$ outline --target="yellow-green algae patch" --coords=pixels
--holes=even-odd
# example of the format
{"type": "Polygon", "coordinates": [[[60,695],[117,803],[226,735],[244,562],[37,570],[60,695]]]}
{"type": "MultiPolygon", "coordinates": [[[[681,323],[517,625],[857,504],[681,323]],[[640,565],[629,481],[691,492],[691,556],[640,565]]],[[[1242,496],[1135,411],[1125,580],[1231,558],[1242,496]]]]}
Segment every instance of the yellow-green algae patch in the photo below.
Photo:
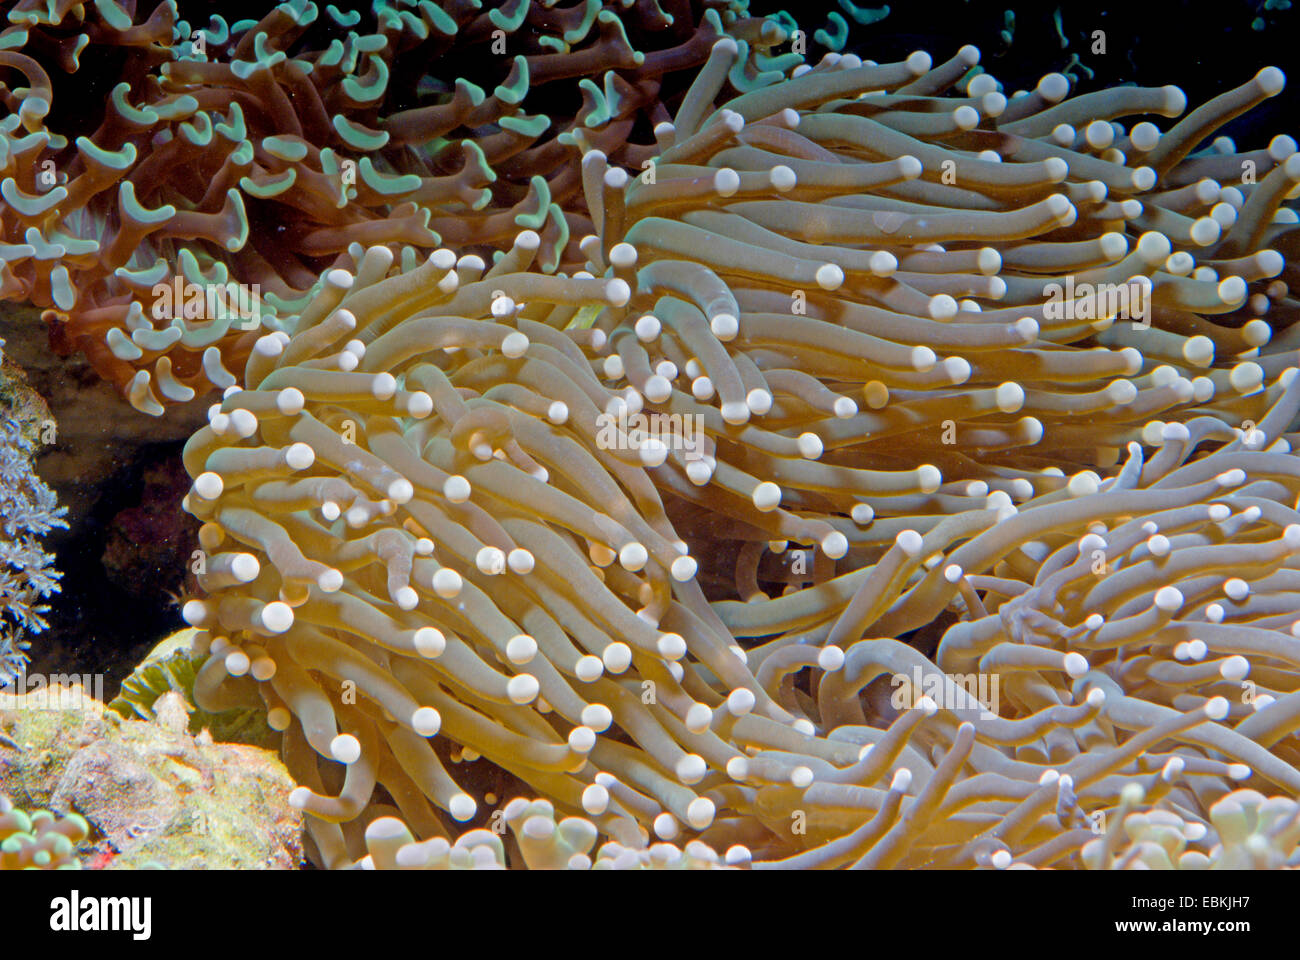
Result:
{"type": "Polygon", "coordinates": [[[206,729],[195,736],[186,729],[189,720],[179,692],[167,691],[155,702],[153,720],[126,719],[74,687],[62,689],[60,697],[45,691],[0,699],[0,794],[7,794],[17,807],[79,813],[91,824],[91,836],[77,851],[86,865],[116,868],[296,868],[301,860],[301,815],[286,802],[294,784],[280,761],[269,751],[242,744],[215,743],[206,729]]]}

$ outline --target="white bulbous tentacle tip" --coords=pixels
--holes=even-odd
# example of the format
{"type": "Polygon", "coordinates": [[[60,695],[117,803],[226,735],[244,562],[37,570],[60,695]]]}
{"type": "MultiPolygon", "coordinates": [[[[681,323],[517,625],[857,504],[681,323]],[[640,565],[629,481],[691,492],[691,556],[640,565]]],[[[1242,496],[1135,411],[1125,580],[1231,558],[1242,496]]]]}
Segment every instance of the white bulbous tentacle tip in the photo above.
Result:
{"type": "Polygon", "coordinates": [[[448,803],[448,811],[454,819],[460,822],[465,822],[473,818],[477,811],[477,803],[472,797],[464,793],[460,793],[453,796],[448,803]]]}
{"type": "Polygon", "coordinates": [[[888,278],[895,273],[898,267],[897,257],[887,251],[876,251],[871,254],[868,261],[868,265],[873,275],[882,278],[888,278]]]}
{"type": "Polygon", "coordinates": [[[928,311],[931,319],[944,321],[953,319],[958,314],[958,304],[954,298],[946,294],[938,294],[930,298],[928,305],[928,311]]]}
{"type": "Polygon", "coordinates": [[[501,351],[504,356],[511,359],[517,359],[524,356],[530,344],[529,338],[521,332],[513,331],[504,337],[500,346],[501,351]]]}
{"type": "Polygon", "coordinates": [[[584,755],[590,753],[597,743],[597,736],[595,731],[584,725],[578,725],[571,729],[567,737],[568,746],[573,752],[584,755]]]}
{"type": "Polygon", "coordinates": [[[815,460],[820,458],[824,451],[824,446],[819,436],[811,432],[804,432],[796,440],[796,445],[801,457],[805,459],[815,460]]]}
{"type": "Polygon", "coordinates": [[[687,653],[687,645],[684,639],[677,633],[664,633],[657,638],[656,646],[661,656],[668,660],[675,661],[680,659],[687,653]]]}
{"type": "Polygon", "coordinates": [[[734,716],[743,716],[752,711],[756,703],[755,695],[748,688],[739,688],[730,692],[726,702],[726,707],[729,713],[734,716]]]}
{"type": "Polygon", "coordinates": [[[838,531],[833,531],[825,536],[820,543],[823,553],[832,560],[839,560],[847,554],[849,544],[846,536],[838,531]]]}
{"type": "Polygon", "coordinates": [[[329,748],[332,759],[340,763],[347,765],[354,763],[361,758],[361,747],[357,738],[353,735],[344,733],[334,737],[329,744],[329,748]]]}
{"type": "Polygon", "coordinates": [[[736,134],[742,131],[745,125],[745,121],[743,116],[737,112],[724,107],[719,113],[720,121],[731,133],[736,134]]]}
{"type": "Polygon", "coordinates": [[[1250,672],[1250,663],[1246,658],[1240,655],[1233,655],[1222,661],[1219,666],[1219,672],[1221,677],[1232,682],[1238,682],[1244,679],[1250,672]]]}
{"type": "Polygon", "coordinates": [[[253,351],[260,356],[268,358],[279,357],[284,351],[284,341],[273,333],[260,336],[254,343],[253,351]]]}
{"type": "Polygon", "coordinates": [[[258,577],[261,568],[260,563],[255,555],[247,553],[239,553],[232,558],[230,564],[230,572],[240,583],[250,583],[258,577]]]}
{"type": "Polygon", "coordinates": [[[293,609],[286,603],[279,601],[275,601],[262,606],[259,615],[262,627],[269,632],[275,634],[282,634],[291,628],[295,619],[293,609]]]}
{"type": "Polygon", "coordinates": [[[894,792],[902,793],[907,791],[911,785],[913,777],[911,770],[905,767],[900,767],[893,774],[890,785],[890,790],[894,792]]]}
{"type": "MultiPolygon", "coordinates": [[[[959,385],[968,381],[972,372],[971,364],[964,358],[955,356],[943,359],[944,371],[952,385],[959,385]]],[[[1034,324],[1035,337],[1038,325],[1034,324]]]]}
{"type": "Polygon", "coordinates": [[[662,325],[658,318],[651,314],[646,314],[637,319],[634,325],[634,331],[641,342],[651,342],[659,336],[662,330],[662,325]]]}
{"type": "Polygon", "coordinates": [[[920,534],[913,530],[905,529],[896,535],[895,542],[902,552],[909,557],[914,558],[920,554],[923,548],[923,540],[920,534]]]}
{"type": "MultiPolygon", "coordinates": [[[[1217,295],[1222,302],[1229,305],[1238,304],[1245,300],[1248,290],[1245,280],[1238,276],[1230,276],[1219,282],[1217,288],[1217,295]]],[[[1195,239],[1195,225],[1193,231],[1193,239],[1195,239]]],[[[1209,220],[1217,227],[1216,221],[1209,220]]]]}
{"type": "Polygon", "coordinates": [[[409,502],[414,496],[414,489],[410,481],[403,478],[398,478],[389,484],[386,491],[387,498],[400,505],[409,502]]]}
{"type": "Polygon", "coordinates": [[[970,105],[962,105],[953,110],[951,115],[954,125],[963,132],[974,129],[980,123],[980,116],[978,111],[970,105]]]}
{"type": "Polygon", "coordinates": [[[437,570],[432,577],[432,585],[436,594],[443,599],[451,599],[459,596],[463,587],[463,579],[457,571],[447,567],[443,567],[437,570]]]}
{"type": "Polygon", "coordinates": [[[705,760],[697,754],[687,754],[678,760],[675,766],[675,772],[678,779],[683,783],[688,785],[696,783],[703,779],[708,769],[705,760]]]}
{"type": "Polygon", "coordinates": [[[467,501],[471,494],[471,485],[465,477],[458,475],[452,475],[443,483],[443,493],[446,498],[453,503],[462,503],[467,501]]]}
{"type": "Polygon", "coordinates": [[[631,572],[637,572],[645,566],[649,556],[647,549],[641,543],[633,541],[628,543],[621,547],[618,553],[618,559],[621,566],[631,572]]]}
{"type": "Polygon", "coordinates": [[[397,383],[392,374],[385,372],[374,375],[371,384],[370,391],[375,400],[385,401],[390,399],[395,395],[397,388],[397,383]]]}
{"type": "Polygon", "coordinates": [[[574,674],[581,682],[590,683],[600,678],[604,671],[604,665],[600,657],[592,655],[584,655],[577,660],[574,669],[574,674]]]}
{"type": "Polygon", "coordinates": [[[695,702],[688,708],[684,722],[688,731],[694,734],[700,734],[708,729],[713,720],[713,711],[706,704],[695,702]]]}
{"type": "Polygon", "coordinates": [[[428,706],[424,706],[415,710],[410,719],[411,728],[422,737],[430,737],[436,735],[440,729],[441,723],[441,716],[435,708],[428,706]]]}
{"type": "Polygon", "coordinates": [[[1228,700],[1221,696],[1217,696],[1209,699],[1203,706],[1203,711],[1208,718],[1214,721],[1222,721],[1228,716],[1229,708],[1228,700]]]}
{"type": "Polygon", "coordinates": [[[628,301],[632,299],[632,289],[626,280],[616,278],[605,282],[605,299],[611,307],[621,307],[626,306],[628,301]]]}
{"type": "Polygon", "coordinates": [[[1006,413],[1014,413],[1021,409],[1025,400],[1025,393],[1023,387],[1017,383],[1008,381],[1001,384],[996,388],[994,396],[995,404],[1000,411],[1006,413]]]}
{"type": "Polygon", "coordinates": [[[687,582],[695,576],[698,569],[698,562],[690,556],[683,555],[674,559],[670,566],[670,574],[673,580],[680,582],[687,582]]]}
{"type": "Polygon", "coordinates": [[[786,165],[776,165],[769,172],[768,176],[770,185],[779,193],[787,193],[797,185],[797,173],[786,165]]]}
{"type": "Polygon", "coordinates": [[[1045,100],[1051,103],[1057,103],[1068,94],[1070,89],[1070,83],[1068,78],[1062,74],[1054,72],[1044,75],[1040,80],[1035,89],[1038,94],[1045,100]]]}
{"type": "Polygon", "coordinates": [[[607,671],[613,674],[620,674],[628,669],[632,661],[631,649],[628,645],[620,641],[616,641],[607,645],[601,653],[602,664],[607,671]]]}
{"type": "Polygon", "coordinates": [[[445,635],[435,627],[425,626],[416,630],[412,639],[413,646],[419,655],[427,659],[435,659],[445,651],[446,645],[445,635]]]}
{"type": "MultiPolygon", "coordinates": [[[[1050,157],[1043,161],[1048,182],[1053,183],[1064,182],[1069,174],[1069,167],[1067,161],[1058,157],[1050,157]]],[[[1070,129],[1070,138],[1073,143],[1073,131],[1070,129]]]]}
{"type": "Polygon", "coordinates": [[[541,687],[535,676],[525,673],[514,675],[507,683],[507,696],[511,702],[517,705],[526,705],[532,703],[537,697],[541,687]]]}
{"type": "Polygon", "coordinates": [[[738,335],[739,329],[739,322],[735,315],[728,313],[720,313],[710,318],[710,328],[715,337],[724,342],[730,341],[738,335]]]}
{"type": "Polygon", "coordinates": [[[1175,612],[1184,605],[1184,596],[1177,588],[1170,586],[1165,586],[1158,589],[1155,594],[1154,601],[1155,606],[1160,610],[1167,613],[1175,612]]]}
{"type": "Polygon", "coordinates": [[[585,787],[581,796],[581,804],[585,812],[593,816],[601,816],[607,809],[611,798],[607,787],[598,783],[592,783],[585,787]]]}
{"type": "Polygon", "coordinates": [[[842,668],[845,662],[845,653],[838,645],[827,645],[818,652],[817,663],[820,669],[827,672],[833,672],[842,668]]]}
{"type": "Polygon", "coordinates": [[[822,290],[832,291],[837,290],[844,282],[845,276],[842,268],[835,264],[827,263],[817,268],[815,272],[815,281],[822,290]]]}
{"type": "Polygon", "coordinates": [[[1050,196],[1044,201],[1053,217],[1059,220],[1065,219],[1075,212],[1074,206],[1066,195],[1057,193],[1050,196]]]}
{"type": "Polygon", "coordinates": [[[711,826],[716,814],[716,807],[713,801],[705,797],[697,797],[688,804],[686,813],[687,817],[687,823],[696,830],[704,830],[711,826]]]}
{"type": "Polygon", "coordinates": [[[915,51],[907,57],[905,63],[909,71],[915,75],[919,76],[929,71],[933,63],[931,55],[927,52],[923,51],[915,51]]]}
{"type": "Polygon", "coordinates": [[[746,405],[752,414],[761,416],[766,414],[771,410],[773,399],[771,392],[761,388],[753,388],[746,396],[746,405]]]}
{"type": "Polygon", "coordinates": [[[725,851],[723,858],[725,865],[733,867],[742,867],[752,862],[753,857],[751,852],[747,847],[738,844],[730,847],[725,851]]]}
{"type": "Polygon", "coordinates": [[[929,494],[936,493],[942,484],[942,474],[938,468],[929,464],[924,464],[917,468],[916,475],[918,485],[922,493],[929,494]]]}
{"type": "Polygon", "coordinates": [[[1089,496],[1097,493],[1100,486],[1100,478],[1094,471],[1083,471],[1071,477],[1067,484],[1067,491],[1071,497],[1089,496]]]}
{"type": "Polygon", "coordinates": [[[751,495],[752,502],[756,508],[762,512],[766,512],[776,509],[780,504],[782,493],[781,489],[776,483],[769,481],[763,481],[756,486],[751,495]]]}
{"type": "Polygon", "coordinates": [[[243,650],[233,649],[224,656],[224,666],[227,673],[233,677],[241,677],[247,674],[251,665],[250,657],[243,650]]]}
{"type": "Polygon", "coordinates": [[[506,647],[506,658],[515,665],[525,665],[534,659],[538,651],[538,644],[534,638],[526,634],[517,634],[508,641],[506,647]]]}
{"type": "Polygon", "coordinates": [[[299,389],[292,387],[280,389],[276,396],[276,405],[278,410],[282,415],[291,416],[301,412],[305,406],[305,397],[299,389]]]}
{"type": "Polygon", "coordinates": [[[1286,82],[1285,73],[1277,67],[1269,66],[1260,70],[1254,78],[1261,92],[1268,97],[1274,97],[1284,89],[1286,82]]]}
{"type": "Polygon", "coordinates": [[[202,499],[210,501],[218,499],[224,490],[224,482],[220,475],[212,471],[202,473],[194,480],[193,487],[195,494],[202,499]]]}
{"type": "Polygon", "coordinates": [[[499,575],[505,572],[506,566],[506,553],[497,547],[486,546],[477,551],[475,558],[475,565],[479,572],[488,575],[499,575]]]}

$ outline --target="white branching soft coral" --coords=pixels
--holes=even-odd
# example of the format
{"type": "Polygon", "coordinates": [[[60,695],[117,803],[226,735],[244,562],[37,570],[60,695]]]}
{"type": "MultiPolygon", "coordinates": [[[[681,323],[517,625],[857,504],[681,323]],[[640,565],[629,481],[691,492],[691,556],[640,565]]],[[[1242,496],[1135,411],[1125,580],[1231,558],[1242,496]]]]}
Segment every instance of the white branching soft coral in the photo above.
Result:
{"type": "Polygon", "coordinates": [[[7,416],[0,423],[0,686],[8,682],[28,663],[26,635],[38,633],[47,628],[44,616],[48,608],[41,601],[59,590],[59,572],[52,568],[52,557],[41,548],[38,538],[54,528],[68,526],[61,518],[67,508],[57,507],[55,494],[31,471],[32,443],[22,435],[19,424],[7,416]]]}

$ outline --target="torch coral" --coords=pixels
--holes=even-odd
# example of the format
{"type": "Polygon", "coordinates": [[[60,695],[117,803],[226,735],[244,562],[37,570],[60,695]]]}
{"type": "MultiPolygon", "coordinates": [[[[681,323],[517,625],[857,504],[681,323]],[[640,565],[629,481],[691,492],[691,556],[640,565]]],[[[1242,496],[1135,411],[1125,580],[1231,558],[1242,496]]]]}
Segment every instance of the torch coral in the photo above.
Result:
{"type": "Polygon", "coordinates": [[[0,90],[10,115],[0,126],[0,186],[5,247],[0,248],[0,294],[47,306],[55,341],[64,350],[80,349],[145,413],[235,383],[259,326],[277,330],[315,294],[319,275],[356,245],[388,244],[408,262],[444,242],[488,255],[500,252],[522,226],[539,231],[543,269],[582,262],[572,237],[592,230],[583,202],[576,147],[597,147],[636,169],[653,150],[630,136],[662,119],[682,88],[673,75],[701,63],[724,30],[751,38],[755,48],[732,78],[742,89],[778,78],[763,53],[781,33],[775,25],[749,18],[739,0],[608,5],[596,0],[562,9],[529,0],[510,0],[484,12],[476,2],[375,3],[367,15],[297,0],[280,4],[259,21],[228,22],[216,14],[204,29],[181,20],[175,2],[163,2],[140,24],[116,0],[72,7],[23,0],[9,8],[9,27],[0,32],[0,70],[22,82],[0,90]],[[119,73],[97,127],[87,123],[83,102],[41,64],[52,62],[84,84],[106,58],[119,73]]]}
{"type": "Polygon", "coordinates": [[[75,847],[88,837],[89,828],[84,818],[77,814],[61,816],[42,810],[30,815],[14,806],[7,797],[0,795],[0,870],[23,869],[79,869],[81,865],[75,854],[75,847]]]}
{"type": "MultiPolygon", "coordinates": [[[[543,799],[531,802],[518,798],[502,808],[493,829],[470,830],[451,843],[440,837],[418,842],[399,819],[384,816],[372,822],[365,833],[367,855],[356,865],[362,869],[499,870],[513,863],[532,869],[744,869],[754,867],[743,847],[731,847],[723,857],[702,841],[690,841],[682,849],[671,843],[656,843],[647,848],[627,848],[610,840],[590,855],[599,833],[590,820],[570,816],[556,823],[554,806],[543,799]],[[514,842],[508,852],[497,822],[507,825],[514,842]]],[[[1293,869],[1300,865],[1300,807],[1293,799],[1242,789],[1223,796],[1209,809],[1209,825],[1198,819],[1184,820],[1163,801],[1126,814],[1082,846],[1081,858],[1089,869],[1293,869]],[[1118,849],[1120,831],[1130,840],[1127,848],[1118,849]]],[[[988,866],[1033,870],[1031,863],[1013,862],[1004,850],[985,859],[988,866]]],[[[1130,788],[1119,812],[1135,806],[1136,793],[1130,788]]]]}
{"type": "MultiPolygon", "coordinates": [[[[446,769],[451,753],[488,759],[629,850],[688,834],[757,867],[1053,864],[1079,858],[1095,817],[1161,796],[1193,820],[1248,775],[1299,794],[1293,588],[1300,479],[1287,437],[1300,406],[1293,351],[1217,322],[1284,266],[1258,242],[1291,236],[1278,202],[1294,185],[1294,147],[1275,140],[1267,174],[1203,264],[1188,251],[1210,227],[1144,229],[1128,253],[1127,223],[1165,209],[1126,194],[1167,195],[1215,166],[1187,152],[1221,117],[1278,88],[1274,70],[1159,137],[1125,133],[1153,166],[1132,167],[1100,147],[1034,131],[1100,108],[1066,101],[1050,77],[1026,102],[938,97],[974,54],[934,67],[924,54],[878,67],[842,57],[713,110],[711,103],[739,48],[721,40],[661,139],[653,173],[632,181],[596,150],[582,159],[587,201],[601,232],[582,242],[591,270],[565,277],[532,272],[541,237],[526,230],[495,266],[444,250],[392,277],[393,253],[372,247],[348,271],[333,269],[293,331],[262,336],[245,372],[184,452],[209,567],[186,618],[208,632],[211,653],[194,690],[205,709],[263,698],[278,728],[321,861],[343,866],[362,854],[366,821],[394,810],[423,842],[476,815],[479,802],[446,769]],[[1052,285],[1123,283],[1136,275],[1134,311],[1151,309],[1151,330],[1123,328],[1074,297],[1051,309],[1052,285]],[[995,678],[992,698],[964,684],[972,675],[995,678]],[[1253,355],[1223,370],[1224,351],[1253,355]]],[[[1170,89],[1126,92],[1109,109],[1181,112],[1170,89]]]]}
{"type": "Polygon", "coordinates": [[[1163,810],[1130,813],[1123,818],[1122,829],[1130,842],[1122,851],[1114,839],[1118,831],[1088,842],[1082,850],[1083,862],[1092,870],[1107,866],[1112,869],[1280,869],[1300,866],[1297,844],[1300,839],[1300,805],[1288,797],[1265,797],[1254,790],[1236,790],[1215,802],[1209,812],[1210,826],[1198,820],[1187,821],[1174,812],[1163,810]],[[1196,844],[1208,847],[1208,852],[1193,848],[1196,844]]]}

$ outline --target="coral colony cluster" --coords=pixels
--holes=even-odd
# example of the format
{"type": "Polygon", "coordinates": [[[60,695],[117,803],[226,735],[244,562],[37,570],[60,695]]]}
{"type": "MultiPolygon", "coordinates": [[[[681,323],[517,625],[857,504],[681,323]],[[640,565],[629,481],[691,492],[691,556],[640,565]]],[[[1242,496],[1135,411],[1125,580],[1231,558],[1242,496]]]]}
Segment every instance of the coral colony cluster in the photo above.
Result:
{"type": "Polygon", "coordinates": [[[41,1],[12,4],[0,42],[5,89],[3,294],[45,306],[57,344],[82,349],[140,411],[224,391],[183,452],[206,565],[184,614],[207,658],[193,691],[205,711],[263,704],[295,781],[315,861],[333,867],[1275,867],[1300,864],[1300,462],[1292,452],[1300,406],[1300,222],[1286,202],[1300,194],[1300,151],[1288,135],[1244,151],[1216,130],[1284,88],[1273,66],[1193,110],[1178,87],[1123,87],[1075,97],[1059,73],[1014,93],[980,70],[976,48],[879,64],[851,55],[802,56],[787,23],[749,15],[744,2],[377,1],[367,15],[294,0],[256,21],[184,23],[170,1],[152,10],[41,1]],[[54,76],[111,49],[121,70],[99,120],[79,125],[54,76]]]}
{"type": "Polygon", "coordinates": [[[60,573],[52,568],[53,559],[41,546],[39,538],[54,528],[68,526],[62,518],[66,509],[56,506],[56,495],[33,473],[30,458],[33,445],[14,420],[7,417],[0,420],[0,690],[9,686],[26,668],[31,635],[46,630],[48,605],[42,601],[59,591],[60,573]]]}
{"type": "Polygon", "coordinates": [[[75,813],[62,817],[43,809],[31,814],[16,808],[7,797],[0,795],[0,870],[37,869],[77,869],[80,865],[75,853],[76,846],[87,838],[89,829],[86,819],[75,813]]]}

